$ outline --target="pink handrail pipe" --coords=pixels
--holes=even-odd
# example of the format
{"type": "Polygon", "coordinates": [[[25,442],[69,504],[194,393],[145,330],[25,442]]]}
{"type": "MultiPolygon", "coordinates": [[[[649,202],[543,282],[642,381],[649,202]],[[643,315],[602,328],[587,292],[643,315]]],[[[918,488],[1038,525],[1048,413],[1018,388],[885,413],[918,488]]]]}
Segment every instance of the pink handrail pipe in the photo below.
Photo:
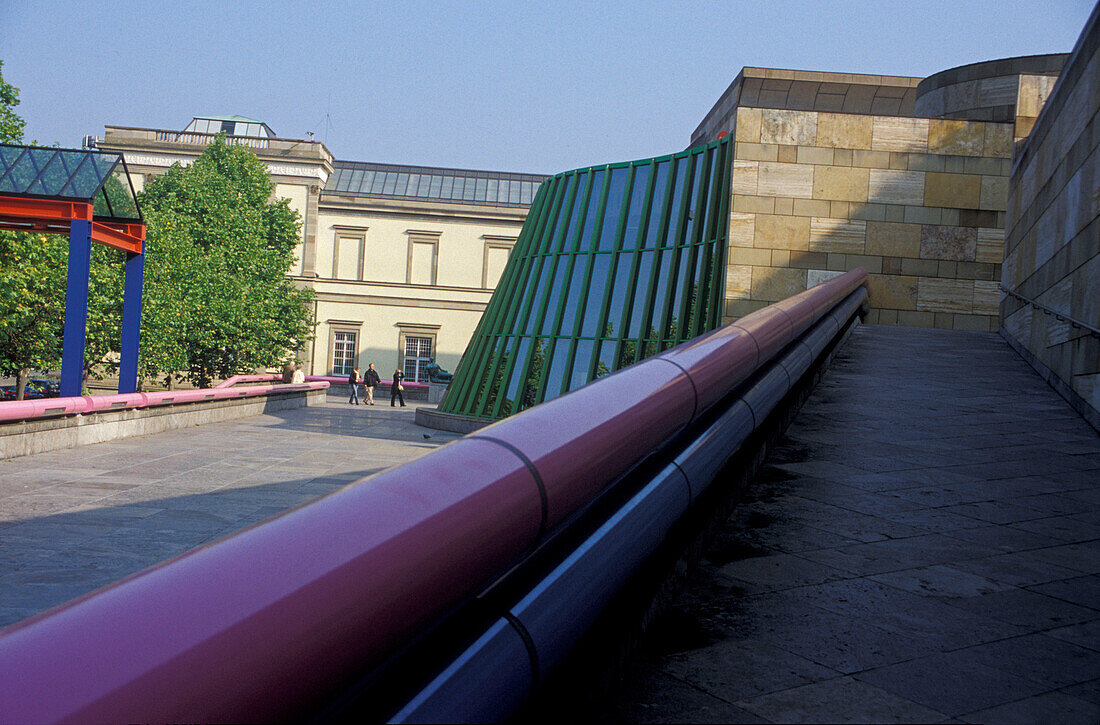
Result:
{"type": "Polygon", "coordinates": [[[374,475],[278,517],[167,562],[0,633],[0,713],[18,722],[163,721],[267,721],[302,718],[333,694],[334,687],[384,659],[415,634],[516,561],[545,534],[745,380],[860,285],[867,273],[856,270],[682,345],[466,436],[403,466],[374,475]]]}

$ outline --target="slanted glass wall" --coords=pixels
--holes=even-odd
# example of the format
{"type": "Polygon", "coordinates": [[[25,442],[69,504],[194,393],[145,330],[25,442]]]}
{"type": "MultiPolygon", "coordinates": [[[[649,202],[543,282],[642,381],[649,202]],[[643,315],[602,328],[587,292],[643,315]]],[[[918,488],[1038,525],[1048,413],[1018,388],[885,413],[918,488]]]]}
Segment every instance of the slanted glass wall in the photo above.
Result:
{"type": "Polygon", "coordinates": [[[718,326],[722,318],[725,254],[728,232],[730,145],[727,138],[669,156],[570,171],[551,177],[539,187],[523,228],[488,307],[460,363],[440,409],[445,412],[498,419],[560,395],[718,326]]]}

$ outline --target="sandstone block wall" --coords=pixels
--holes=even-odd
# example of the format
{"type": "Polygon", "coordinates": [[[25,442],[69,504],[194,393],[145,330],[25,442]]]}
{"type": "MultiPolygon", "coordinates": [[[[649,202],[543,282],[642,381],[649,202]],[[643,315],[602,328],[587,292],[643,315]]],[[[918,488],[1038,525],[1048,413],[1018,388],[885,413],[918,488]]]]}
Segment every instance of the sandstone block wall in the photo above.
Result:
{"type": "Polygon", "coordinates": [[[1014,124],[742,107],[736,110],[735,141],[725,315],[728,321],[860,266],[869,271],[870,323],[991,331],[997,328],[1006,197],[1014,124]]]}
{"type": "Polygon", "coordinates": [[[1040,113],[1029,138],[1020,147],[1012,169],[1007,204],[1007,232],[1003,273],[1004,286],[1013,293],[1001,302],[1002,333],[1033,366],[1096,427],[1100,428],[1100,334],[1089,329],[1100,330],[1100,19],[1100,5],[1094,11],[1052,94],[1040,113]],[[1070,323],[1071,318],[1084,324],[1078,327],[1070,323]]]}

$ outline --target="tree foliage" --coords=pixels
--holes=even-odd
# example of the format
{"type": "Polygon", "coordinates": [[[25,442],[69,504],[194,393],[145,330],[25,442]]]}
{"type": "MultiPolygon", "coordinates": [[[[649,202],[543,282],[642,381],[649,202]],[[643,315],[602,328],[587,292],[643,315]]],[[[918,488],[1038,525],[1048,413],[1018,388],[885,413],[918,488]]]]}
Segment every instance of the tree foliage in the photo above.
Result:
{"type": "Polygon", "coordinates": [[[271,201],[272,186],[263,163],[247,148],[227,145],[219,136],[191,166],[174,165],[166,174],[150,181],[140,199],[147,224],[146,291],[140,371],[149,377],[173,370],[197,385],[206,386],[214,379],[257,367],[275,366],[303,347],[310,336],[312,291],[296,288],[287,278],[300,232],[298,217],[285,200],[271,201]]]}
{"type": "MultiPolygon", "coordinates": [[[[286,278],[300,234],[298,217],[285,201],[271,201],[272,187],[263,163],[245,147],[227,146],[220,137],[190,167],[174,166],[164,176],[151,180],[140,198],[147,226],[141,345],[138,374],[167,381],[184,378],[200,386],[248,369],[278,365],[302,348],[311,335],[311,291],[298,289],[286,278]]],[[[18,376],[19,392],[32,369],[47,370],[59,368],[63,333],[68,242],[67,236],[19,232],[0,232],[0,374],[18,376]]],[[[118,371],[125,255],[113,249],[93,244],[89,288],[84,374],[102,377],[118,371]]],[[[19,92],[0,77],[0,142],[21,143],[24,122],[15,112],[19,92]]]]}
{"type": "Polygon", "coordinates": [[[13,110],[19,103],[19,90],[4,80],[2,72],[4,62],[0,59],[0,143],[18,143],[22,141],[25,121],[13,110]]]}

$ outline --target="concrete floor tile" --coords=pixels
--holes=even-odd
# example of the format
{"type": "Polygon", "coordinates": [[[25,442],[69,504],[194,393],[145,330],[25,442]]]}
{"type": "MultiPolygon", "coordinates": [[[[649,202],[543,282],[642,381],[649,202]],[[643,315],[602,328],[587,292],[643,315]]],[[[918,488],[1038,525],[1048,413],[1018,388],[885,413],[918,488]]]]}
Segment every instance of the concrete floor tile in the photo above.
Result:
{"type": "Polygon", "coordinates": [[[1044,635],[1096,651],[1100,651],[1100,619],[1045,631],[1044,635]]]}
{"type": "Polygon", "coordinates": [[[805,605],[821,608],[864,625],[868,625],[912,639],[934,649],[945,650],[992,641],[1026,633],[1022,627],[988,616],[983,612],[965,612],[952,605],[962,600],[956,599],[944,600],[913,594],[885,584],[867,579],[852,579],[843,581],[791,590],[787,594],[798,599],[805,605]]]}
{"type": "Polygon", "coordinates": [[[745,699],[767,693],[837,677],[837,672],[764,642],[749,640],[726,640],[711,646],[693,650],[689,653],[665,657],[660,664],[660,669],[679,680],[727,701],[745,699]]]}
{"type": "Polygon", "coordinates": [[[937,722],[946,718],[945,714],[933,708],[924,706],[875,686],[849,677],[843,677],[761,696],[737,702],[738,706],[774,722],[802,723],[807,722],[885,723],[937,722]]]}
{"type": "Polygon", "coordinates": [[[1100,576],[1094,575],[1079,577],[1026,587],[1028,590],[1075,604],[1100,611],[1100,576]]]}
{"type": "MultiPolygon", "coordinates": [[[[1043,548],[1062,543],[1058,539],[1029,531],[1015,526],[981,526],[981,527],[961,529],[947,532],[946,536],[961,541],[979,545],[990,551],[990,556],[994,552],[1008,553],[1043,548]]],[[[973,555],[965,558],[978,558],[973,555]]]]}
{"type": "Polygon", "coordinates": [[[1013,528],[1038,534],[1067,543],[1100,539],[1100,517],[1094,514],[1082,515],[1078,514],[1069,516],[1056,516],[1012,524],[1013,528]]]}
{"type": "Polygon", "coordinates": [[[956,562],[951,565],[956,568],[983,576],[997,581],[1015,586],[1026,586],[1080,576],[1082,572],[1050,563],[1046,558],[1040,558],[1036,555],[1039,550],[1030,550],[956,562]]]}
{"type": "Polygon", "coordinates": [[[974,712],[1039,694],[1050,689],[1036,683],[981,664],[969,657],[962,651],[935,655],[858,674],[856,678],[907,699],[951,716],[974,712]]]}
{"type": "Polygon", "coordinates": [[[663,672],[652,670],[633,674],[633,681],[621,695],[607,719],[618,722],[643,723],[730,723],[766,723],[767,721],[722,699],[710,695],[663,672]]]}
{"type": "Polygon", "coordinates": [[[1032,634],[977,646],[960,651],[982,664],[1054,689],[1084,683],[1100,678],[1100,660],[1095,651],[1050,637],[1045,634],[1032,634]]]}
{"type": "Polygon", "coordinates": [[[923,596],[942,598],[968,597],[1010,589],[1011,585],[1005,584],[957,569],[947,565],[936,565],[887,573],[868,577],[872,580],[923,596]]]}
{"type": "Polygon", "coordinates": [[[756,593],[782,590],[812,584],[818,584],[848,578],[848,574],[835,568],[820,564],[792,554],[779,553],[733,562],[720,567],[717,572],[717,577],[735,584],[742,591],[749,593],[756,593]]]}
{"type": "Polygon", "coordinates": [[[1100,705],[1100,679],[1089,682],[1064,688],[1060,691],[1065,693],[1092,703],[1096,705],[1100,705]]]}
{"type": "Polygon", "coordinates": [[[1092,620],[1100,618],[1100,611],[1095,610],[1031,591],[1018,588],[971,597],[948,600],[949,605],[987,618],[1026,628],[1031,631],[1041,631],[1092,620]]]}
{"type": "Polygon", "coordinates": [[[1033,725],[1037,723],[1058,723],[1058,725],[1094,725],[1100,721],[1100,706],[1063,692],[1049,692],[960,716],[961,721],[971,723],[996,723],[1000,725],[1033,725]]]}

